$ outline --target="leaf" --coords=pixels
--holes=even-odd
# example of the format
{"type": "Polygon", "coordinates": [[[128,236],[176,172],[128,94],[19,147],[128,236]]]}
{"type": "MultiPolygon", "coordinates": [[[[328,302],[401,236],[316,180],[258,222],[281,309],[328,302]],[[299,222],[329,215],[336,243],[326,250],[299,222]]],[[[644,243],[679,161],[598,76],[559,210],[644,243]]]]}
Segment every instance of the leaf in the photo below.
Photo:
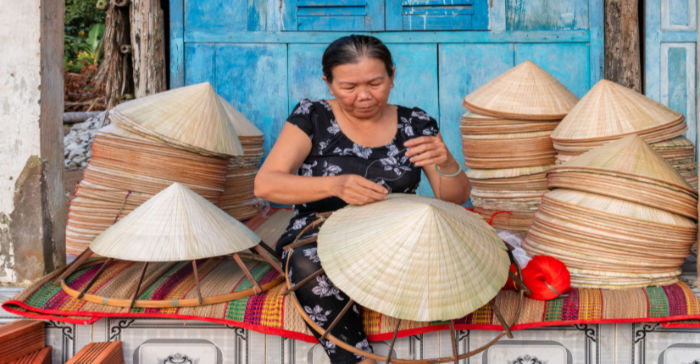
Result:
{"type": "Polygon", "coordinates": [[[105,32],[105,24],[94,24],[90,30],[88,37],[85,41],[90,46],[92,53],[96,53],[98,49],[105,32]]]}

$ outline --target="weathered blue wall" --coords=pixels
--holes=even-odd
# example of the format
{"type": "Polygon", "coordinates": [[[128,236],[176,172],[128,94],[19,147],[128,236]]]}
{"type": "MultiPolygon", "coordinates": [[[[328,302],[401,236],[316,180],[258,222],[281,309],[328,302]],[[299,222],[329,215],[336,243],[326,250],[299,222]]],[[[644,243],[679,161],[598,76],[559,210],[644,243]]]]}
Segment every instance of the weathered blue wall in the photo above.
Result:
{"type": "MultiPolygon", "coordinates": [[[[290,110],[302,98],[318,99],[331,97],[321,77],[321,56],[326,46],[338,37],[369,30],[388,45],[395,58],[397,75],[390,102],[424,109],[438,120],[447,145],[458,160],[463,163],[459,126],[464,96],[508,69],[527,60],[532,60],[549,72],[580,97],[603,76],[603,0],[384,0],[187,0],[171,0],[171,88],[206,81],[211,82],[219,93],[253,121],[266,135],[266,152],[272,146],[290,110]],[[338,28],[345,31],[311,31],[307,29],[334,30],[338,28]],[[416,31],[425,28],[438,29],[433,31],[416,31]]],[[[427,184],[418,192],[430,195],[427,184]]]]}
{"type": "Polygon", "coordinates": [[[697,16],[698,0],[646,0],[645,15],[645,49],[645,94],[649,97],[664,104],[685,115],[689,130],[685,136],[697,144],[698,136],[697,121],[697,105],[698,99],[697,86],[698,82],[697,65],[697,42],[698,38],[697,27],[697,16]]]}

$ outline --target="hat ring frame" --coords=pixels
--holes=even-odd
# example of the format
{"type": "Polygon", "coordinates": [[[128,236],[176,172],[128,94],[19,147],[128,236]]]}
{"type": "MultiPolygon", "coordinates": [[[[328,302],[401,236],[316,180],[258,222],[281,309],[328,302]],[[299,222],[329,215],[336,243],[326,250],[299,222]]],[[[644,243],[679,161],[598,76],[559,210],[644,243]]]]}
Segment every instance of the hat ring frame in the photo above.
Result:
{"type": "MultiPolygon", "coordinates": [[[[471,357],[486,350],[506,335],[510,339],[514,338],[510,329],[518,319],[521,311],[524,294],[531,292],[524,284],[521,279],[522,275],[520,266],[509,249],[508,254],[511,262],[516,268],[516,274],[509,270],[509,275],[518,288],[519,298],[518,304],[515,314],[510,323],[506,322],[494,300],[490,300],[489,304],[501,325],[503,329],[495,338],[486,344],[469,352],[458,355],[455,335],[454,320],[449,320],[453,356],[428,359],[421,359],[417,360],[393,358],[391,354],[398,334],[400,324],[402,320],[398,320],[390,345],[389,352],[386,357],[361,350],[341,340],[330,333],[344,315],[355,302],[352,297],[333,322],[325,330],[314,322],[300,305],[294,292],[300,287],[317,277],[325,272],[323,268],[313,273],[294,286],[290,282],[288,276],[288,263],[284,268],[284,277],[287,288],[283,295],[291,295],[293,305],[307,324],[315,331],[321,334],[321,340],[326,339],[343,349],[367,358],[385,362],[387,364],[412,364],[453,363],[457,364],[459,360],[471,357]]],[[[288,252],[287,264],[293,250],[316,241],[318,236],[299,241],[300,238],[307,229],[314,227],[321,226],[333,212],[317,214],[317,219],[302,230],[292,244],[285,246],[284,250],[288,252]]]]}

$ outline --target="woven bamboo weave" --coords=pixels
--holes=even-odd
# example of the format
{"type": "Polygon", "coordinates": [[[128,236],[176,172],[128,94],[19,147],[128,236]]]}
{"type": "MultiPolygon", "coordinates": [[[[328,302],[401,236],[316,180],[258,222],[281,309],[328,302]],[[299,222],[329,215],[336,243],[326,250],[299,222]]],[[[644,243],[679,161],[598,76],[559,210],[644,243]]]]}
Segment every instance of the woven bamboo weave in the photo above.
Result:
{"type": "Polygon", "coordinates": [[[493,229],[478,215],[450,203],[418,196],[394,194],[387,200],[363,206],[351,205],[334,213],[321,228],[318,238],[318,254],[327,275],[335,285],[361,305],[393,317],[416,321],[448,320],[460,317],[475,310],[493,298],[505,282],[509,266],[509,260],[506,248],[493,229]]]}
{"type": "Polygon", "coordinates": [[[236,120],[231,120],[219,97],[209,82],[178,88],[153,95],[144,97],[118,105],[110,113],[111,120],[128,130],[155,138],[173,146],[205,155],[226,158],[238,156],[244,152],[233,124],[236,120]]]}
{"type": "Polygon", "coordinates": [[[526,61],[499,76],[468,95],[464,99],[464,106],[469,110],[483,115],[530,120],[558,120],[566,116],[578,101],[577,97],[551,75],[530,61],[526,61]]]}

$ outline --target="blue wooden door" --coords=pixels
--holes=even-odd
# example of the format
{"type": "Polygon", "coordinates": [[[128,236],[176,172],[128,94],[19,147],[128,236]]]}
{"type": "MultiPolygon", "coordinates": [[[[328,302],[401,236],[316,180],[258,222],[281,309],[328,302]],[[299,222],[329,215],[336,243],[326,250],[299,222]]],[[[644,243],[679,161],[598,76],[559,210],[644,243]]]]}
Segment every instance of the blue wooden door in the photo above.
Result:
{"type": "Polygon", "coordinates": [[[697,102],[698,98],[697,89],[698,82],[697,67],[697,10],[698,4],[697,0],[646,0],[645,27],[645,94],[649,97],[664,104],[686,116],[686,120],[689,128],[686,137],[697,144],[697,102]]]}
{"type": "Polygon", "coordinates": [[[384,0],[288,0],[283,4],[284,8],[283,18],[284,24],[284,30],[291,31],[375,31],[384,30],[384,0]]]}
{"type": "MultiPolygon", "coordinates": [[[[206,81],[211,82],[219,93],[253,121],[266,135],[265,150],[269,151],[292,108],[303,98],[317,99],[330,97],[321,73],[321,57],[327,45],[339,37],[353,33],[372,34],[386,43],[394,56],[397,72],[390,103],[420,107],[437,119],[444,139],[453,155],[463,164],[463,160],[459,123],[463,112],[462,97],[508,69],[527,60],[532,60],[549,72],[580,97],[603,76],[603,0],[473,0],[386,0],[382,1],[326,0],[311,3],[307,0],[175,0],[171,0],[171,88],[206,81]],[[365,17],[362,22],[352,17],[365,17]]],[[[422,183],[418,193],[432,196],[429,184],[422,183]]]]}

